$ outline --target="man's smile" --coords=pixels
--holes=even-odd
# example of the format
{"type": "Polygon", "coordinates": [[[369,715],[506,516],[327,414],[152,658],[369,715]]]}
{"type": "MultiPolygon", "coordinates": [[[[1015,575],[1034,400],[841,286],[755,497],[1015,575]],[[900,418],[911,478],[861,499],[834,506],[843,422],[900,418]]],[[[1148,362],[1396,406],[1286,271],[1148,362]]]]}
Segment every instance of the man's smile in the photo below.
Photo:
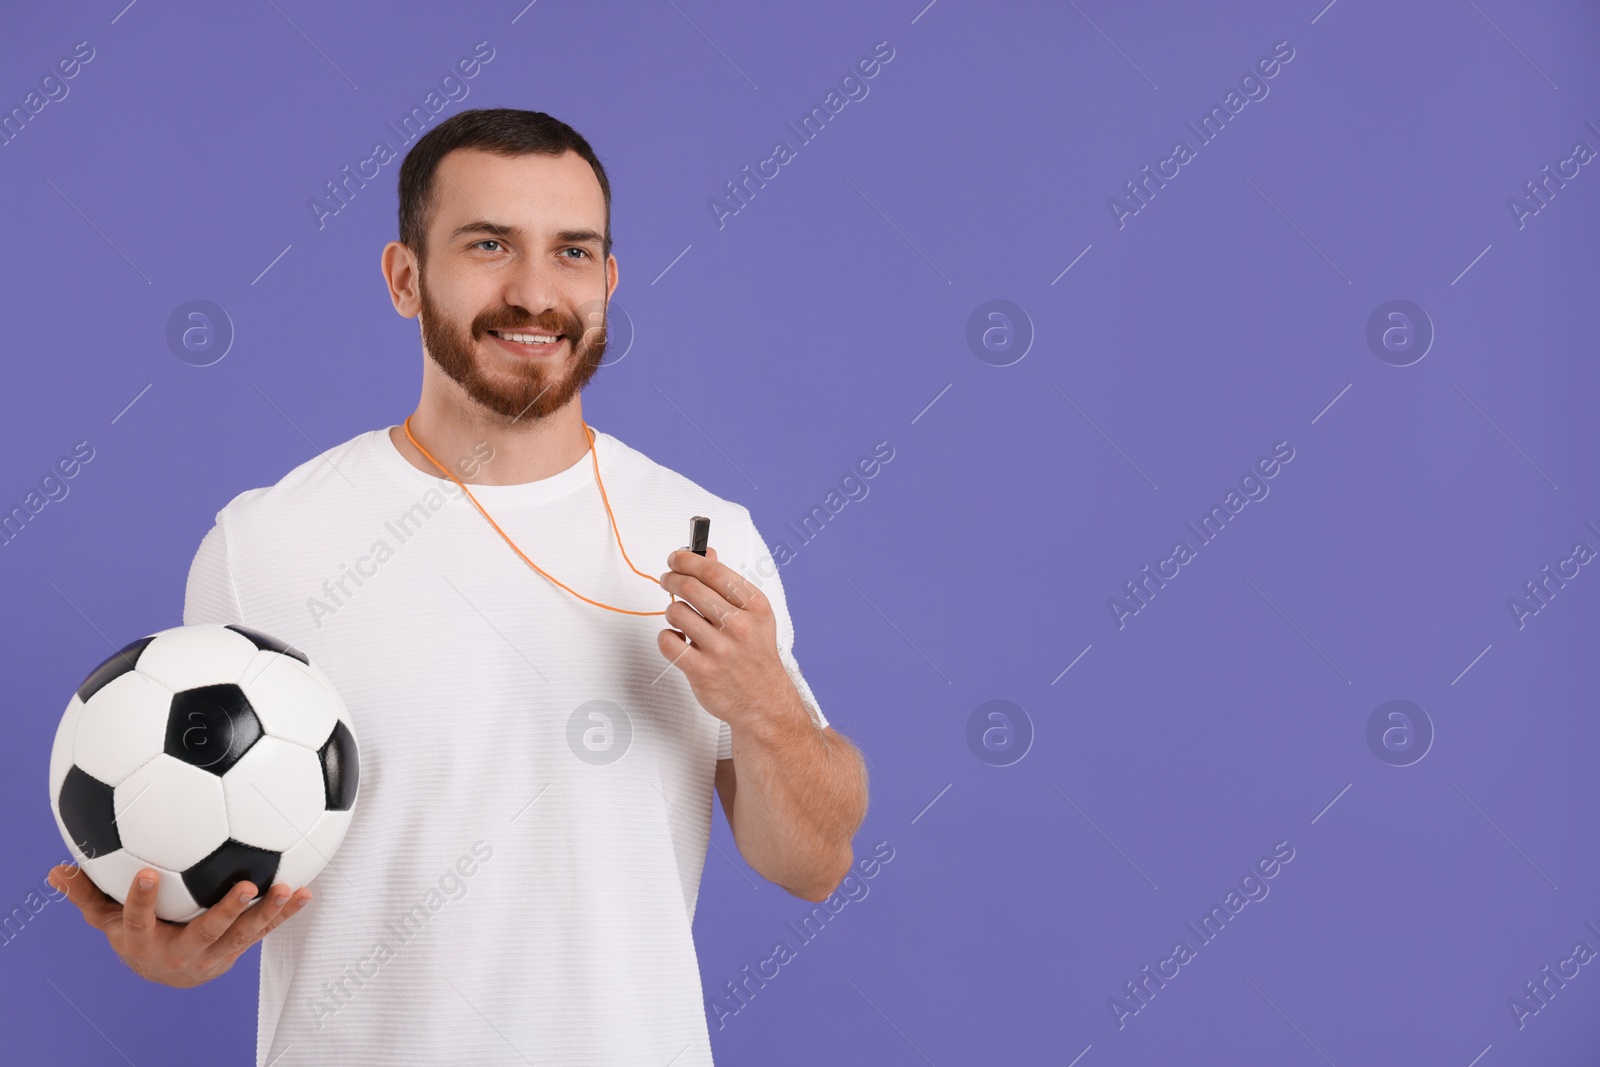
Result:
{"type": "Polygon", "coordinates": [[[562,335],[524,331],[496,330],[488,330],[485,335],[491,338],[502,348],[522,358],[551,356],[561,351],[561,346],[565,339],[562,335]]]}

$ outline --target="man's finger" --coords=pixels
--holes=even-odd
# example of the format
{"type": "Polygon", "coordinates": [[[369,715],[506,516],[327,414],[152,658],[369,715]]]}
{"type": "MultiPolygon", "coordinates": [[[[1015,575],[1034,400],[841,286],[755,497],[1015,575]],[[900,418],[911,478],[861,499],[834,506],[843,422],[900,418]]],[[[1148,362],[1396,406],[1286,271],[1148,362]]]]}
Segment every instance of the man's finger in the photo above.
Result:
{"type": "Polygon", "coordinates": [[[262,936],[269,934],[289,918],[300,911],[311,900],[312,894],[309,888],[302,887],[293,894],[284,906],[267,924],[262,936]]]}
{"type": "Polygon", "coordinates": [[[700,614],[720,629],[729,617],[739,610],[735,605],[731,604],[699,578],[675,570],[663,576],[662,581],[663,588],[686,602],[700,614]]]}
{"type": "Polygon", "coordinates": [[[68,899],[80,909],[86,921],[97,928],[103,928],[105,922],[121,910],[115,901],[102,891],[75,865],[66,864],[53,867],[48,877],[50,884],[66,895],[68,899]]]}
{"type": "Polygon", "coordinates": [[[714,550],[708,549],[708,556],[702,558],[691,552],[681,549],[669,555],[668,561],[673,573],[681,573],[697,579],[713,593],[727,602],[732,608],[745,609],[751,607],[760,595],[759,590],[747,579],[729,567],[718,562],[714,550]]]}
{"type": "Polygon", "coordinates": [[[273,919],[282,912],[290,894],[287,886],[280,884],[262,895],[261,899],[234,922],[213,944],[211,952],[229,959],[239,956],[264,935],[273,919]]]}
{"type": "Polygon", "coordinates": [[[137,939],[148,938],[157,928],[158,919],[155,912],[155,907],[161,874],[152,868],[144,868],[136,873],[132,881],[122,909],[122,926],[128,934],[137,939]]]}
{"type": "Polygon", "coordinates": [[[717,644],[722,638],[715,623],[704,618],[690,605],[684,601],[677,601],[669,605],[664,614],[665,621],[689,638],[697,648],[708,649],[717,644]]]}
{"type": "Polygon", "coordinates": [[[676,630],[665,629],[658,632],[658,650],[669,660],[669,666],[677,666],[680,670],[693,669],[697,667],[704,653],[690,645],[685,637],[676,630]]]}
{"type": "Polygon", "coordinates": [[[190,943],[190,949],[197,951],[218,941],[246,909],[257,893],[256,887],[248,881],[242,881],[235,884],[224,898],[201,915],[188,923],[182,937],[190,943]]]}

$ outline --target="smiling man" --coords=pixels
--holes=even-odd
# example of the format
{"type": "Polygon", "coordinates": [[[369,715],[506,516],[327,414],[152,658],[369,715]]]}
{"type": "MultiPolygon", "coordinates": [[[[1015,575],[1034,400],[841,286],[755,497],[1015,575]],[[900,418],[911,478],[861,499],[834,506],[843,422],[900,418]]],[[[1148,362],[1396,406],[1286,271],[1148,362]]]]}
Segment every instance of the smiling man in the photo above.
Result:
{"type": "Polygon", "coordinates": [[[851,839],[865,815],[868,783],[859,751],[829,726],[792,654],[794,634],[780,579],[748,580],[766,551],[749,514],[584,421],[579,395],[606,355],[605,310],[619,278],[611,248],[609,180],[587,142],[569,126],[540,112],[490,108],[457,114],[417,141],[400,169],[400,239],[384,247],[381,266],[396,311],[421,320],[423,379],[419,406],[402,424],[367,431],[228,503],[200,545],[189,575],[183,622],[246,624],[300,647],[334,680],[351,711],[361,743],[361,796],[339,853],[309,887],[247,885],[185,927],[154,920],[153,902],[167,871],[140,871],[122,908],[66,866],[51,873],[136,972],[171,986],[193,986],[222,973],[263,936],[257,1065],[446,1063],[682,1067],[712,1064],[692,928],[716,789],[740,853],[759,874],[809,901],[825,900],[852,867],[851,839]],[[713,547],[703,557],[681,549],[691,515],[710,516],[713,547]]]}

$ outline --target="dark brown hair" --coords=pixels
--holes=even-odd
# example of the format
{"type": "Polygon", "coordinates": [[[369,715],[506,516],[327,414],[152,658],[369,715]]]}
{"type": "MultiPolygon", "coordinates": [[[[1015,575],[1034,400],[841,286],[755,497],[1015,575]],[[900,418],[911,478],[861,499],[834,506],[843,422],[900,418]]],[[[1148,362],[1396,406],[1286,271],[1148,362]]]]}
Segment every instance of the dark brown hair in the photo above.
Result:
{"type": "Polygon", "coordinates": [[[557,156],[572,150],[591,165],[604,196],[606,216],[602,260],[610,255],[612,244],[610,227],[611,193],[606,172],[586,139],[567,124],[543,112],[506,108],[464,110],[439,124],[417,141],[404,158],[398,177],[399,211],[399,240],[416,254],[420,262],[426,255],[426,229],[432,211],[435,173],[442,158],[454,149],[473,148],[505,156],[536,154],[557,156]]]}

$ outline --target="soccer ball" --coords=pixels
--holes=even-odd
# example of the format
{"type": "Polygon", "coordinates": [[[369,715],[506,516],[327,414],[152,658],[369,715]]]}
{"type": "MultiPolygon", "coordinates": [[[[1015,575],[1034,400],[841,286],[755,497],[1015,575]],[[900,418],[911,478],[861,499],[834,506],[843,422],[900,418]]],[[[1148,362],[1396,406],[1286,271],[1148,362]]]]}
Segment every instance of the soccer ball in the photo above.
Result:
{"type": "Polygon", "coordinates": [[[56,733],[49,766],[50,799],[59,830],[77,862],[99,888],[121,904],[137,871],[149,866],[161,870],[156,909],[159,918],[183,924],[218,903],[237,882],[248,879],[262,894],[279,882],[298,890],[324,868],[346,833],[358,794],[358,751],[348,711],[329,678],[298,649],[239,625],[205,625],[169,628],[129,644],[92,671],[72,696],[56,733]]]}

